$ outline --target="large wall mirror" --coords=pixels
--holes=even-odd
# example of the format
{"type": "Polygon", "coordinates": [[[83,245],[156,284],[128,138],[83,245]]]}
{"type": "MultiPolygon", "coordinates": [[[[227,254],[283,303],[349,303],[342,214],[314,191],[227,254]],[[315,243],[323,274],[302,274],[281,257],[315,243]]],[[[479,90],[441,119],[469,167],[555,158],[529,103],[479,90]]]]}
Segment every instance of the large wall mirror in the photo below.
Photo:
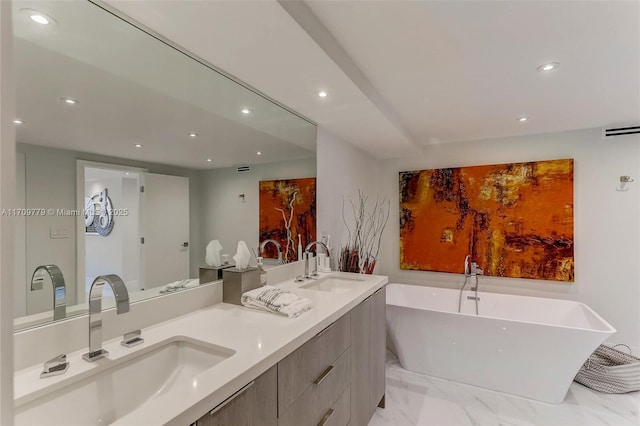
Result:
{"type": "Polygon", "coordinates": [[[258,244],[258,181],[314,177],[316,173],[315,150],[316,128],[313,123],[279,105],[104,9],[103,5],[85,1],[61,2],[22,0],[13,4],[17,147],[16,266],[15,301],[16,331],[54,321],[54,306],[64,303],[67,317],[86,313],[86,293],[92,279],[98,274],[116,273],[124,277],[133,301],[155,296],[170,282],[198,278],[198,268],[204,264],[205,247],[212,238],[221,241],[223,253],[234,254],[239,239],[254,247],[258,244]],[[56,272],[45,268],[33,274],[40,265],[56,265],[64,276],[65,288],[61,291],[56,272]]]}

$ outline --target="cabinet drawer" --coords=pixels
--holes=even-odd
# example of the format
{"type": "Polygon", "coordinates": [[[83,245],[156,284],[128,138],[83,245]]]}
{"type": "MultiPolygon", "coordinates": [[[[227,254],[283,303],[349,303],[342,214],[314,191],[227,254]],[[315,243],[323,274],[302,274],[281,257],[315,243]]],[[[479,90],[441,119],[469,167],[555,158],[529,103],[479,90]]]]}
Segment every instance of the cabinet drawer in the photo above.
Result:
{"type": "MultiPolygon", "coordinates": [[[[333,367],[318,384],[309,386],[287,411],[279,413],[278,426],[316,426],[324,419],[325,423],[329,421],[333,422],[345,416],[342,412],[344,401],[336,407],[341,410],[334,408],[334,412],[325,418],[330,409],[344,397],[345,388],[349,396],[350,366],[350,350],[348,349],[329,367],[333,367]]],[[[350,408],[347,408],[347,420],[350,416],[350,408]]]]}
{"type": "Polygon", "coordinates": [[[348,313],[329,326],[294,352],[278,363],[278,413],[284,413],[313,383],[350,345],[350,317],[348,313]]]}
{"type": "Polygon", "coordinates": [[[275,426],[277,422],[276,401],[277,383],[276,365],[224,401],[208,413],[204,415],[196,422],[196,426],[275,426]]]}
{"type": "Polygon", "coordinates": [[[323,416],[317,426],[344,426],[350,423],[350,395],[351,391],[349,385],[333,406],[323,416]]]}

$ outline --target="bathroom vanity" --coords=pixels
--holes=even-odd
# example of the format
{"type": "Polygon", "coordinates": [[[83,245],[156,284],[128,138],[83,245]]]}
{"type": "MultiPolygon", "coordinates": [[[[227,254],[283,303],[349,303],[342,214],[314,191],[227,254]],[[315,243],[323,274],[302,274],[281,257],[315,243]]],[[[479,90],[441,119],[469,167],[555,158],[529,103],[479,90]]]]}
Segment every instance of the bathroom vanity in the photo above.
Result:
{"type": "Polygon", "coordinates": [[[143,329],[144,343],[133,348],[122,347],[118,338],[103,344],[110,357],[91,364],[80,360],[82,350],[67,354],[71,366],[66,374],[46,379],[39,379],[41,364],[16,372],[16,424],[60,424],[64,424],[169,425],[216,425],[220,424],[255,425],[366,425],[378,405],[384,402],[385,312],[385,286],[388,278],[381,276],[333,273],[301,284],[289,280],[276,285],[312,300],[316,307],[294,319],[230,304],[222,303],[143,329]],[[70,407],[85,407],[80,414],[70,407]]]}
{"type": "Polygon", "coordinates": [[[385,329],[385,288],[381,288],[339,319],[327,327],[266,372],[249,383],[195,422],[196,426],[223,425],[273,425],[286,426],[317,425],[366,425],[379,404],[383,404],[385,380],[384,358],[386,350],[385,329]]]}

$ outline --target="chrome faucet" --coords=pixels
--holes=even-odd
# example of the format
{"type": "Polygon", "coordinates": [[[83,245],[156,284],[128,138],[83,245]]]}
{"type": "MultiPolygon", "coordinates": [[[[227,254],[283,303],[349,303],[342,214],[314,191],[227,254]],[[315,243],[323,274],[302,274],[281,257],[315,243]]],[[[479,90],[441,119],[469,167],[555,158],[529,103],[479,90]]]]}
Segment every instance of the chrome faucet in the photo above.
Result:
{"type": "Polygon", "coordinates": [[[269,243],[273,243],[276,247],[278,256],[277,260],[278,264],[282,264],[283,263],[281,247],[281,244],[277,241],[273,239],[268,239],[263,241],[260,245],[260,254],[262,255],[264,254],[264,250],[267,244],[269,243]]]}
{"type": "Polygon", "coordinates": [[[310,253],[309,249],[314,245],[319,245],[324,248],[328,256],[330,256],[329,250],[326,244],[320,241],[312,241],[305,247],[304,256],[305,271],[304,278],[307,279],[319,276],[318,275],[317,271],[317,267],[313,274],[309,275],[309,267],[310,253]]]}
{"type": "Polygon", "coordinates": [[[91,286],[89,294],[89,353],[83,354],[82,358],[87,361],[92,362],[108,355],[108,351],[102,349],[102,295],[104,284],[108,284],[111,288],[114,294],[116,302],[116,313],[120,314],[129,312],[129,297],[127,289],[123,281],[118,275],[110,274],[96,277],[91,286]]]}
{"type": "Polygon", "coordinates": [[[480,299],[478,295],[478,291],[479,283],[478,276],[483,275],[484,273],[483,269],[479,268],[477,262],[473,261],[470,262],[471,256],[467,255],[464,261],[464,282],[460,290],[459,298],[458,313],[462,312],[461,311],[462,303],[462,294],[465,287],[470,278],[475,279],[475,287],[472,282],[470,290],[475,292],[475,296],[467,296],[467,300],[475,300],[475,305],[476,315],[479,315],[478,303],[480,299]]]}
{"type": "Polygon", "coordinates": [[[31,280],[31,291],[41,290],[43,287],[43,283],[47,273],[50,276],[53,288],[53,321],[65,318],[66,316],[66,287],[63,275],[60,269],[54,264],[38,266],[34,271],[31,280]]]}

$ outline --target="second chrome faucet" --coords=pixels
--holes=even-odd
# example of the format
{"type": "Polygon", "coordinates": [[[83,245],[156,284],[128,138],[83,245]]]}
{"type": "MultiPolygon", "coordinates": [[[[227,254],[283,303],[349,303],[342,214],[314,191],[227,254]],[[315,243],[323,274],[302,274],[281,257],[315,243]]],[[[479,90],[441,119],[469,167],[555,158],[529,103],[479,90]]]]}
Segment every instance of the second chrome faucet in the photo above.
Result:
{"type": "Polygon", "coordinates": [[[329,250],[326,244],[320,241],[312,241],[305,247],[304,254],[305,273],[304,276],[305,279],[314,278],[318,277],[317,265],[315,270],[311,275],[309,269],[309,264],[311,256],[310,248],[314,245],[323,247],[326,252],[327,256],[331,256],[329,250]]]}
{"type": "Polygon", "coordinates": [[[102,349],[102,294],[104,285],[108,284],[111,288],[115,297],[117,314],[122,314],[128,312],[130,307],[128,290],[119,275],[111,274],[97,277],[92,283],[89,294],[89,352],[82,356],[84,360],[92,362],[108,355],[108,351],[102,349]]]}

